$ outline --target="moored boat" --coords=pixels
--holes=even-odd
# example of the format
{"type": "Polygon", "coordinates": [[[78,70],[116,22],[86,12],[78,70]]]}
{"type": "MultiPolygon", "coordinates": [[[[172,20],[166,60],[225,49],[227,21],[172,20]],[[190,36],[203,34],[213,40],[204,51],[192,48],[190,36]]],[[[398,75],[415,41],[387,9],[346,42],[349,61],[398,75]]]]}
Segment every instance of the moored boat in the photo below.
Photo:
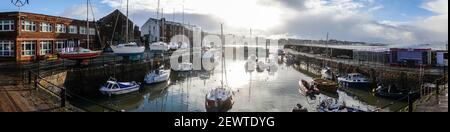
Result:
{"type": "Polygon", "coordinates": [[[87,49],[85,49],[80,47],[70,52],[63,52],[59,53],[59,56],[64,59],[75,60],[80,60],[91,59],[96,58],[100,56],[102,52],[100,51],[94,51],[87,49]]]}
{"type": "Polygon", "coordinates": [[[206,98],[205,106],[207,111],[210,112],[225,112],[231,109],[234,103],[233,97],[233,93],[231,89],[230,88],[218,87],[208,92],[205,98],[206,98]]]}
{"type": "Polygon", "coordinates": [[[181,63],[176,66],[172,67],[172,70],[179,72],[188,72],[193,70],[193,64],[189,62],[185,62],[181,63]]]}
{"type": "Polygon", "coordinates": [[[130,42],[130,43],[115,45],[117,46],[111,46],[111,48],[113,51],[115,55],[120,56],[134,56],[141,55],[143,54],[145,50],[145,46],[140,46],[136,43],[134,42],[130,42]]]}
{"type": "Polygon", "coordinates": [[[164,82],[168,81],[170,77],[170,70],[158,69],[156,70],[154,70],[146,75],[144,81],[147,84],[152,84],[164,82]]]}
{"type": "Polygon", "coordinates": [[[341,87],[346,88],[363,89],[369,89],[371,84],[371,81],[370,81],[365,77],[361,74],[359,73],[352,73],[342,77],[338,78],[338,83],[341,87]]]}
{"type": "Polygon", "coordinates": [[[168,44],[163,42],[157,42],[153,43],[149,45],[150,51],[151,52],[165,52],[169,50],[170,48],[168,44]]]}
{"type": "Polygon", "coordinates": [[[321,91],[329,92],[332,93],[336,93],[338,88],[338,84],[337,83],[333,81],[320,78],[315,78],[313,82],[314,82],[314,86],[320,90],[321,91]]]}
{"type": "Polygon", "coordinates": [[[136,82],[119,82],[115,79],[114,78],[110,78],[106,83],[106,84],[101,87],[100,90],[100,91],[102,94],[111,96],[114,95],[118,95],[125,94],[138,91],[140,88],[140,84],[136,82]]]}
{"type": "Polygon", "coordinates": [[[304,95],[307,96],[318,94],[320,93],[320,90],[316,88],[312,85],[306,81],[304,80],[300,80],[299,83],[299,92],[304,95]]]}

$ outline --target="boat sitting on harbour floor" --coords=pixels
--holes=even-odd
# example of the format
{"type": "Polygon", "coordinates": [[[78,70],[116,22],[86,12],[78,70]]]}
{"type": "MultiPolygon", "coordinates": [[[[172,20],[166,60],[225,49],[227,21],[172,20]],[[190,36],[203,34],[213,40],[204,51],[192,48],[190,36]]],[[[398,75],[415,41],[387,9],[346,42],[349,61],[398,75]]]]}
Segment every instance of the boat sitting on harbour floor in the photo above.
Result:
{"type": "Polygon", "coordinates": [[[59,56],[64,59],[74,60],[78,60],[91,59],[96,58],[100,56],[102,52],[100,51],[94,51],[87,49],[79,47],[80,48],[76,48],[74,51],[70,52],[63,52],[59,53],[59,56]]]}
{"type": "Polygon", "coordinates": [[[125,94],[138,91],[140,88],[140,84],[136,82],[118,82],[115,78],[111,78],[106,82],[107,83],[100,88],[100,92],[105,95],[110,95],[108,96],[114,95],[118,95],[125,94]]]}
{"type": "Polygon", "coordinates": [[[136,56],[143,55],[145,50],[145,46],[139,46],[137,43],[133,42],[129,42],[131,43],[124,44],[120,44],[116,46],[111,46],[111,48],[116,55],[119,56],[136,56]]]}

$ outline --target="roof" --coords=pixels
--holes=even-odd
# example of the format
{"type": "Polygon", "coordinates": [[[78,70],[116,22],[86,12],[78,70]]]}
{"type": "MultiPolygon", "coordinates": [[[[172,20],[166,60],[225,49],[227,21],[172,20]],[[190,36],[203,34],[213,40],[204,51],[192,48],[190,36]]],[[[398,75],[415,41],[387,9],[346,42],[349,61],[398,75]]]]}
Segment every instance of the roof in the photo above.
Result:
{"type": "Polygon", "coordinates": [[[22,14],[37,15],[52,17],[60,18],[65,19],[75,20],[80,21],[85,21],[87,20],[83,20],[71,18],[59,16],[48,15],[36,13],[24,12],[20,12],[14,11],[16,12],[0,12],[0,14],[20,14],[18,13],[22,14]]]}

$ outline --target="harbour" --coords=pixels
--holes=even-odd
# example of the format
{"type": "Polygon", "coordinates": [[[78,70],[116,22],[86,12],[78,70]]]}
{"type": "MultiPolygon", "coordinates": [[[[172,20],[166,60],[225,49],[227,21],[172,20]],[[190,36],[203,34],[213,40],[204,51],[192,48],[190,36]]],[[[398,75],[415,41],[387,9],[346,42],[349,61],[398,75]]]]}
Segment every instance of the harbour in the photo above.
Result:
{"type": "MultiPolygon", "coordinates": [[[[185,10],[183,1],[182,21],[176,21],[174,11],[172,20],[167,20],[161,12],[159,0],[155,19],[147,16],[141,27],[134,23],[134,17],[130,17],[128,0],[124,9],[115,9],[107,15],[97,20],[90,0],[86,0],[85,14],[81,16],[86,20],[26,12],[0,12],[0,97],[0,112],[194,112],[429,112],[433,111],[448,112],[448,69],[448,43],[437,44],[403,45],[350,41],[330,39],[328,30],[325,39],[318,40],[298,38],[273,38],[254,32],[250,26],[250,33],[234,34],[225,22],[215,22],[213,27],[220,29],[209,31],[185,21],[185,10]]],[[[29,2],[15,6],[22,7],[29,2]]]]}

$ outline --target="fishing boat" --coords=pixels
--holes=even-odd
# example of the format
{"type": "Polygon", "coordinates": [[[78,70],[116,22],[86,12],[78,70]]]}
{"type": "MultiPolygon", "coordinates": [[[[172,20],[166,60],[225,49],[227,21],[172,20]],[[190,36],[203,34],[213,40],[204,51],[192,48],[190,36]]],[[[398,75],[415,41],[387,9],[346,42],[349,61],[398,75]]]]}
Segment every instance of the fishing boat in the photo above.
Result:
{"type": "Polygon", "coordinates": [[[340,78],[339,76],[338,81],[339,85],[344,88],[364,89],[369,89],[371,84],[371,81],[370,81],[365,77],[361,74],[359,73],[352,73],[340,78]]]}
{"type": "Polygon", "coordinates": [[[79,47],[80,48],[76,48],[74,51],[70,52],[63,52],[59,53],[59,56],[64,59],[75,60],[80,60],[91,59],[96,58],[100,56],[102,52],[100,51],[94,51],[87,49],[79,47]]]}
{"type": "Polygon", "coordinates": [[[150,51],[151,52],[167,52],[170,48],[168,44],[163,42],[156,42],[154,43],[153,43],[149,45],[150,51]]]}
{"type": "Polygon", "coordinates": [[[170,70],[158,69],[156,70],[154,70],[146,75],[144,81],[147,84],[152,84],[164,82],[168,81],[170,77],[170,72],[171,72],[170,70]]]}
{"type": "Polygon", "coordinates": [[[222,87],[220,86],[216,88],[207,93],[206,98],[205,96],[206,100],[205,106],[207,111],[210,112],[222,112],[227,111],[232,108],[233,104],[234,104],[233,95],[233,91],[229,88],[225,86],[226,87],[222,87]]]}
{"type": "Polygon", "coordinates": [[[111,48],[116,55],[119,56],[136,56],[144,54],[145,48],[145,46],[140,46],[136,43],[134,42],[130,42],[130,43],[115,45],[117,46],[111,46],[111,48]]]}
{"type": "Polygon", "coordinates": [[[329,67],[327,67],[321,70],[321,78],[323,79],[330,80],[334,80],[335,78],[333,74],[333,73],[329,67]]]}
{"type": "Polygon", "coordinates": [[[332,93],[336,93],[338,88],[338,84],[337,83],[333,81],[320,78],[315,78],[317,79],[314,79],[313,83],[314,83],[313,85],[321,91],[329,92],[332,93]]]}
{"type": "Polygon", "coordinates": [[[112,95],[118,95],[125,94],[138,91],[140,88],[140,84],[136,82],[119,82],[115,79],[114,78],[110,78],[106,83],[106,84],[101,87],[100,90],[100,91],[102,94],[111,96],[112,95]]]}
{"type": "Polygon", "coordinates": [[[299,83],[299,92],[304,95],[306,96],[315,95],[320,93],[320,90],[315,87],[306,81],[304,80],[300,80],[299,83]]]}
{"type": "Polygon", "coordinates": [[[193,70],[193,64],[189,62],[185,62],[181,63],[177,66],[172,67],[172,70],[179,72],[188,72],[193,70]]]}

